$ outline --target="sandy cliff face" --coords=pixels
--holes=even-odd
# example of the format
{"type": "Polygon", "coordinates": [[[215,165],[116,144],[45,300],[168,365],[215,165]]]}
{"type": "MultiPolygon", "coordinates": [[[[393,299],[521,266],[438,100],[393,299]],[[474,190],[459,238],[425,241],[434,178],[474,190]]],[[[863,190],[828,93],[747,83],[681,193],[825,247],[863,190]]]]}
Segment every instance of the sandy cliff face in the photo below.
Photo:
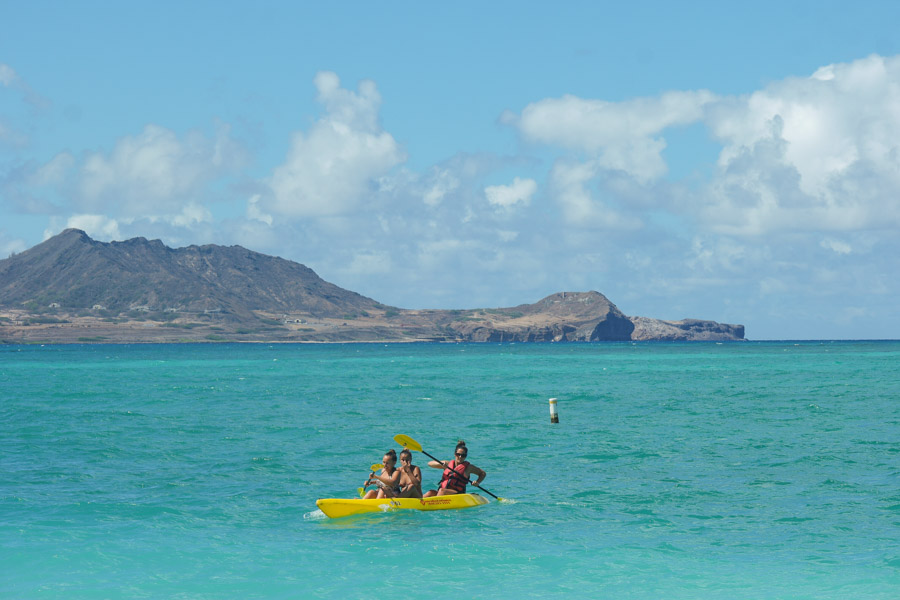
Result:
{"type": "Polygon", "coordinates": [[[447,325],[463,340],[474,341],[507,342],[512,341],[527,342],[604,341],[629,340],[634,326],[626,316],[601,293],[593,292],[563,292],[551,295],[535,303],[486,312],[483,320],[474,320],[467,316],[468,321],[453,321],[447,325]]]}

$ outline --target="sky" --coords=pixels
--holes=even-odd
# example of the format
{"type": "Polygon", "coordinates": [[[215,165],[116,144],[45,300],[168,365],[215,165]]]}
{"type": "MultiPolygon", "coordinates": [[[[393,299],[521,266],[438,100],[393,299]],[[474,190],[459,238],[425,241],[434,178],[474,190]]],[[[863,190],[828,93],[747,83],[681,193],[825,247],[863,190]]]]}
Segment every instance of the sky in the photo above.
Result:
{"type": "Polygon", "coordinates": [[[98,240],[159,239],[171,247],[209,244],[236,245],[306,264],[327,280],[387,304],[408,308],[506,307],[533,302],[559,291],[601,291],[627,315],[667,319],[696,318],[744,324],[748,339],[900,339],[900,27],[900,2],[635,2],[491,3],[355,2],[18,2],[0,0],[0,258],[25,250],[72,226],[98,240]]]}

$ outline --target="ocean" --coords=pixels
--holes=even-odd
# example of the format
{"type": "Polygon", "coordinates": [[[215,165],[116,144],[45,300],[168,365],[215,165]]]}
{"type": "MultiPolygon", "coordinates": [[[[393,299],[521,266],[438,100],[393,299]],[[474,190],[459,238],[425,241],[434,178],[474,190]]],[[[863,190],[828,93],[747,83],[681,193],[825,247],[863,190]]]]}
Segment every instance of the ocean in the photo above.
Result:
{"type": "MultiPolygon", "coordinates": [[[[813,342],[716,343],[220,345],[0,345],[0,598],[60,598],[355,598],[442,595],[454,598],[797,599],[900,598],[900,342],[813,342]],[[379,462],[397,434],[410,435],[432,454],[449,459],[458,438],[467,441],[470,461],[488,472],[483,486],[507,501],[459,511],[385,513],[329,520],[315,507],[316,498],[355,497],[372,463],[379,462]],[[549,423],[550,397],[558,398],[560,424],[549,423]]],[[[424,468],[427,488],[437,483],[440,471],[424,468]]],[[[416,452],[414,463],[424,466],[428,459],[416,452]]]]}

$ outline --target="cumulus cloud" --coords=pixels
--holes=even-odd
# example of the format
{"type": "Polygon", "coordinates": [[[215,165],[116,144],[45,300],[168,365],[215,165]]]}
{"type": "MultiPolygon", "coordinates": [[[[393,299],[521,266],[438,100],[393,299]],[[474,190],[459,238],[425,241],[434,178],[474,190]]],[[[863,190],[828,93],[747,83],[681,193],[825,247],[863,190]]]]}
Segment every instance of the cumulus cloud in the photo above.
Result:
{"type": "Polygon", "coordinates": [[[606,169],[621,170],[642,181],[648,182],[666,174],[667,167],[661,155],[667,144],[659,134],[668,127],[693,123],[703,118],[705,107],[716,99],[712,93],[703,90],[685,92],[675,91],[666,93],[656,98],[639,98],[617,103],[593,99],[583,99],[571,95],[543,100],[527,105],[518,119],[508,114],[503,121],[515,125],[523,136],[530,141],[556,146],[585,153],[595,158],[598,165],[606,169]]]}
{"type": "Polygon", "coordinates": [[[831,250],[837,254],[842,255],[850,254],[853,250],[851,245],[844,241],[831,238],[825,238],[820,243],[821,247],[831,250]]]}
{"type": "Polygon", "coordinates": [[[900,217],[900,135],[900,57],[871,56],[855,62],[825,66],[808,77],[785,79],[747,96],[721,102],[709,112],[708,127],[724,146],[718,161],[718,173],[709,188],[709,207],[704,215],[713,227],[752,235],[778,230],[835,231],[898,226],[900,217]]]}
{"type": "Polygon", "coordinates": [[[556,163],[550,173],[548,185],[553,196],[561,209],[564,221],[569,225],[579,227],[593,227],[605,229],[632,230],[640,228],[642,224],[639,218],[627,215],[597,197],[592,182],[602,170],[600,161],[576,162],[561,160],[556,163]]]}
{"type": "Polygon", "coordinates": [[[173,215],[162,217],[177,227],[190,227],[197,224],[204,223],[210,223],[213,219],[211,211],[205,206],[196,202],[189,202],[182,207],[180,212],[173,215]]]}
{"type": "Polygon", "coordinates": [[[271,226],[273,223],[273,219],[271,215],[263,212],[259,206],[260,194],[256,194],[250,198],[247,205],[246,216],[248,219],[261,222],[271,226]]]}
{"type": "Polygon", "coordinates": [[[28,185],[37,187],[52,186],[65,183],[71,175],[72,170],[76,165],[76,160],[74,156],[67,152],[61,152],[46,163],[37,167],[27,175],[27,181],[28,185]]]}
{"type": "Polygon", "coordinates": [[[487,199],[490,204],[501,209],[510,209],[517,205],[528,205],[537,190],[537,183],[532,179],[523,179],[516,176],[510,185],[499,185],[486,187],[484,191],[487,199]]]}
{"type": "Polygon", "coordinates": [[[93,153],[86,156],[80,166],[79,179],[80,198],[83,206],[93,212],[111,212],[124,217],[179,215],[190,221],[196,217],[196,209],[189,208],[214,180],[241,166],[244,161],[244,151],[230,138],[228,126],[220,126],[214,139],[209,139],[199,132],[190,132],[181,139],[171,130],[155,125],[147,125],[139,135],[122,137],[109,154],[93,153]]]}
{"type": "MultiPolygon", "coordinates": [[[[65,228],[76,228],[84,231],[93,238],[103,240],[115,240],[122,239],[118,222],[104,215],[92,214],[78,214],[70,217],[67,221],[65,228]]],[[[44,235],[45,239],[55,235],[59,231],[51,230],[47,230],[44,235]]]]}
{"type": "Polygon", "coordinates": [[[461,182],[458,176],[449,168],[435,167],[432,174],[431,181],[424,194],[423,201],[428,206],[436,206],[441,203],[448,194],[453,192],[459,188],[461,182]]]}
{"type": "Polygon", "coordinates": [[[666,92],[657,97],[611,102],[567,96],[545,99],[530,104],[517,116],[507,112],[501,120],[516,127],[525,139],[567,152],[551,169],[547,183],[567,223],[592,223],[597,226],[620,226],[623,213],[611,208],[641,197],[640,187],[655,193],[659,202],[672,201],[665,209],[693,220],[706,230],[726,235],[755,236],[781,231],[853,231],[900,226],[900,98],[900,57],[871,56],[854,62],[824,66],[809,76],[786,78],[745,96],[717,96],[705,90],[666,92]],[[687,197],[670,184],[659,180],[668,170],[663,153],[667,128],[701,122],[722,148],[711,177],[687,197]],[[610,184],[618,176],[619,190],[610,184]],[[604,184],[603,197],[597,192],[604,184]]]}
{"type": "Polygon", "coordinates": [[[293,133],[289,151],[284,163],[276,168],[267,182],[272,192],[260,201],[267,212],[293,218],[334,216],[353,212],[377,187],[377,179],[402,162],[406,158],[399,145],[390,134],[382,130],[378,120],[381,98],[373,81],[361,81],[356,92],[341,88],[338,76],[330,71],[317,74],[314,82],[318,92],[317,99],[326,112],[307,132],[293,133]]]}

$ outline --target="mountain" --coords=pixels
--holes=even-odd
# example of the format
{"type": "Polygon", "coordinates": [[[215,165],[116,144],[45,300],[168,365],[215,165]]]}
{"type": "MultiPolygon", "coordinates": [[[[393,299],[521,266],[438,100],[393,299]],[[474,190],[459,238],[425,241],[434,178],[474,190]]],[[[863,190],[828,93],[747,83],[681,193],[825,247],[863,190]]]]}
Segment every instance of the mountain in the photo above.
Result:
{"type": "Polygon", "coordinates": [[[67,308],[89,308],[99,305],[110,311],[120,312],[141,308],[158,311],[193,312],[220,312],[237,319],[253,318],[253,311],[261,310],[277,312],[304,311],[314,316],[335,317],[376,307],[375,301],[327,282],[306,266],[290,261],[250,251],[239,246],[206,245],[172,249],[155,240],[136,238],[121,242],[104,243],[93,240],[80,230],[68,229],[35,247],[0,262],[0,306],[34,302],[42,306],[54,303],[67,308]]]}
{"type": "Polygon", "coordinates": [[[643,317],[628,317],[599,292],[560,292],[533,303],[507,308],[458,310],[410,310],[391,307],[325,281],[305,265],[234,246],[205,245],[171,249],[158,240],[136,238],[121,242],[99,243],[78,229],[69,229],[35,247],[0,262],[0,341],[17,342],[39,341],[58,342],[89,341],[122,342],[231,341],[439,341],[542,342],[636,340],[743,340],[744,327],[694,319],[664,321],[643,317]]]}

